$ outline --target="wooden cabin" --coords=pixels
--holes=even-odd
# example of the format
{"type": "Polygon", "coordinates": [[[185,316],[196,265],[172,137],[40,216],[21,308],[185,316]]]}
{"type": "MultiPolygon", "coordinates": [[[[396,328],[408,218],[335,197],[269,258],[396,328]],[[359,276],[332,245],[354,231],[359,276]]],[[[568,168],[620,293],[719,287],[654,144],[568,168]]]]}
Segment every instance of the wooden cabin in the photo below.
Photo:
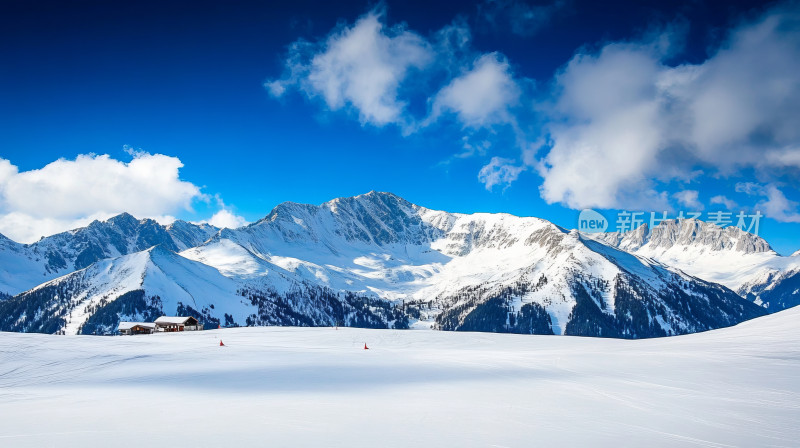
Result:
{"type": "Polygon", "coordinates": [[[138,322],[119,322],[118,330],[121,335],[131,335],[146,334],[150,334],[154,333],[156,327],[156,323],[138,322]]]}
{"type": "Polygon", "coordinates": [[[162,332],[172,332],[191,331],[202,330],[204,326],[198,322],[198,320],[193,317],[163,316],[155,320],[155,331],[162,332]]]}

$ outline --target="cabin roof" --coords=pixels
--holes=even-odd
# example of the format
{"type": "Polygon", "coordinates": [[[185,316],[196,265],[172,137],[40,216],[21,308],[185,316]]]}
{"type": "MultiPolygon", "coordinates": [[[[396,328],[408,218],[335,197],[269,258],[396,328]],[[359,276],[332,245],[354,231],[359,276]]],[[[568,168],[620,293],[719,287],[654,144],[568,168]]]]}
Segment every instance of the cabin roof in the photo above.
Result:
{"type": "Polygon", "coordinates": [[[128,330],[136,326],[140,326],[144,328],[148,328],[151,329],[155,328],[155,323],[149,322],[120,322],[118,329],[121,330],[128,330]]]}
{"type": "Polygon", "coordinates": [[[190,316],[185,317],[175,316],[162,316],[157,318],[155,322],[157,324],[184,324],[191,319],[196,321],[197,320],[190,316]]]}

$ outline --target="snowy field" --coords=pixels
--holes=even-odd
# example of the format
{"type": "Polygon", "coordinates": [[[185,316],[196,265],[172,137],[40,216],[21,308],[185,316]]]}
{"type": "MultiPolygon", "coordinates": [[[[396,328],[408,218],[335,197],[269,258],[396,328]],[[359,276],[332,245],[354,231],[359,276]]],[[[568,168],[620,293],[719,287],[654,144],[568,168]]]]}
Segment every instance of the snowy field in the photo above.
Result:
{"type": "Polygon", "coordinates": [[[792,309],[731,328],[700,334],[653,340],[628,341],[552,336],[317,328],[250,328],[130,337],[60,336],[0,333],[0,447],[143,446],[442,446],[528,447],[535,446],[800,446],[800,309],[792,309]]]}

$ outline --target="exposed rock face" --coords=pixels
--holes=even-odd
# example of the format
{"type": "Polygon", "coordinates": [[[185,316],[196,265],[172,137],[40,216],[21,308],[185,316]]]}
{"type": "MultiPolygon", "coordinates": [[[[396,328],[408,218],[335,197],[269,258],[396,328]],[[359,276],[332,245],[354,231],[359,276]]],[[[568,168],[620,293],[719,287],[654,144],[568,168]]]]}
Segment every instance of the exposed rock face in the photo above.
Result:
{"type": "Polygon", "coordinates": [[[694,219],[678,220],[664,220],[650,230],[648,224],[643,224],[636,229],[622,234],[615,232],[601,234],[598,238],[607,244],[631,252],[637,252],[644,248],[651,254],[662,254],[672,249],[690,247],[702,251],[730,251],[745,254],[774,252],[764,239],[733,226],[721,227],[714,224],[694,219]]]}

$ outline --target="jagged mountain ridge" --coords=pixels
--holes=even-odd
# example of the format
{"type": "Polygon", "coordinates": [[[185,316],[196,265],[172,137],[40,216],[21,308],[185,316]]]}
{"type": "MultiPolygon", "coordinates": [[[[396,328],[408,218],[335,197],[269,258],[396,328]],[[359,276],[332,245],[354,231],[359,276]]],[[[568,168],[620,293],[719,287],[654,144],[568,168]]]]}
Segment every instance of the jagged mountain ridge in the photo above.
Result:
{"type": "Polygon", "coordinates": [[[690,247],[696,248],[698,252],[717,252],[730,251],[744,254],[763,253],[776,254],[770,246],[764,239],[733,226],[721,227],[715,224],[694,219],[671,219],[662,221],[651,229],[646,222],[635,229],[624,233],[612,232],[597,234],[597,238],[608,244],[629,252],[641,252],[650,255],[662,255],[674,250],[690,247]]]}
{"type": "Polygon", "coordinates": [[[0,235],[0,264],[3,268],[0,272],[0,291],[13,294],[19,293],[46,281],[86,267],[97,261],[141,251],[156,245],[162,245],[169,250],[178,251],[199,245],[217,233],[219,229],[207,224],[195,224],[178,220],[169,225],[164,226],[151,219],[137,219],[126,212],[104,221],[94,221],[86,227],[64,232],[44,238],[32,244],[20,244],[0,235]]]}
{"type": "Polygon", "coordinates": [[[756,277],[741,287],[739,292],[748,299],[772,312],[800,305],[800,257],[794,255],[787,260],[778,260],[772,265],[772,269],[765,269],[756,277]]]}
{"type": "Polygon", "coordinates": [[[721,227],[714,224],[691,219],[663,221],[651,230],[646,223],[634,230],[621,234],[617,232],[586,235],[606,244],[640,256],[651,258],[708,281],[722,284],[772,312],[800,304],[800,292],[796,286],[800,277],[800,250],[789,256],[782,256],[775,252],[764,239],[733,226],[721,227]]]}
{"type": "Polygon", "coordinates": [[[463,318],[505,293],[504,313],[483,328],[523,331],[508,323],[509,316],[528,314],[536,307],[537,329],[548,328],[551,333],[602,335],[602,326],[577,327],[573,310],[588,296],[593,301],[580,309],[595,309],[614,322],[604,324],[607,336],[642,337],[684,333],[726,325],[763,313],[731,292],[652,262],[586,239],[544,220],[501,214],[458,214],[426,209],[389,193],[372,192],[351,198],[336,199],[317,206],[287,203],[279,206],[265,218],[243,229],[226,229],[201,246],[187,250],[182,255],[214,266],[227,275],[256,282],[278,269],[335,290],[348,290],[409,304],[421,324],[443,329],[463,329],[463,318]],[[647,301],[644,324],[633,327],[619,317],[630,311],[627,304],[618,310],[613,306],[618,292],[626,288],[638,288],[635,294],[647,301]],[[697,322],[665,300],[677,296],[688,299],[713,303],[739,317],[729,319],[705,308],[705,317],[697,322]],[[534,287],[541,277],[548,279],[547,287],[534,287]],[[466,290],[475,293],[467,300],[462,300],[466,290]],[[459,317],[448,311],[458,307],[459,317]]]}
{"type": "Polygon", "coordinates": [[[554,334],[635,338],[664,336],[696,332],[738,323],[739,319],[756,317],[764,313],[723,287],[697,279],[650,261],[633,256],[581,237],[574,231],[567,234],[553,234],[546,236],[550,241],[547,258],[556,261],[544,269],[533,268],[514,285],[507,286],[498,294],[497,288],[476,294],[460,293],[443,298],[453,304],[436,317],[436,328],[475,330],[475,321],[493,325],[500,332],[504,325],[521,332],[530,327],[546,328],[549,324],[554,334]],[[507,319],[504,310],[510,311],[507,319]]]}
{"type": "MultiPolygon", "coordinates": [[[[721,327],[764,314],[764,310],[738,297],[732,291],[682,273],[650,259],[638,257],[581,236],[541,219],[499,214],[458,214],[422,208],[390,193],[371,192],[357,197],[335,199],[319,206],[283,203],[260,221],[239,229],[223,229],[200,245],[175,253],[176,245],[161,244],[156,251],[151,249],[96,263],[11,299],[0,308],[16,313],[25,308],[25,322],[45,308],[68,314],[57,331],[109,331],[115,319],[104,319],[101,326],[92,317],[117,308],[116,319],[126,316],[117,300],[134,300],[142,310],[190,311],[207,320],[234,325],[333,325],[341,320],[343,324],[402,327],[408,325],[449,330],[497,331],[639,338],[685,333],[721,327]],[[185,285],[203,280],[174,274],[159,277],[154,272],[176,272],[172,269],[148,270],[154,259],[194,272],[228,286],[204,309],[185,285]],[[243,296],[251,301],[244,311],[228,312],[219,301],[240,303],[243,296]],[[127,272],[125,280],[107,274],[111,272],[127,272]],[[158,296],[160,306],[141,304],[158,296]],[[146,281],[153,278],[163,278],[160,284],[146,281]]],[[[41,323],[27,326],[7,317],[2,329],[37,331],[55,328],[41,323]]]]}

